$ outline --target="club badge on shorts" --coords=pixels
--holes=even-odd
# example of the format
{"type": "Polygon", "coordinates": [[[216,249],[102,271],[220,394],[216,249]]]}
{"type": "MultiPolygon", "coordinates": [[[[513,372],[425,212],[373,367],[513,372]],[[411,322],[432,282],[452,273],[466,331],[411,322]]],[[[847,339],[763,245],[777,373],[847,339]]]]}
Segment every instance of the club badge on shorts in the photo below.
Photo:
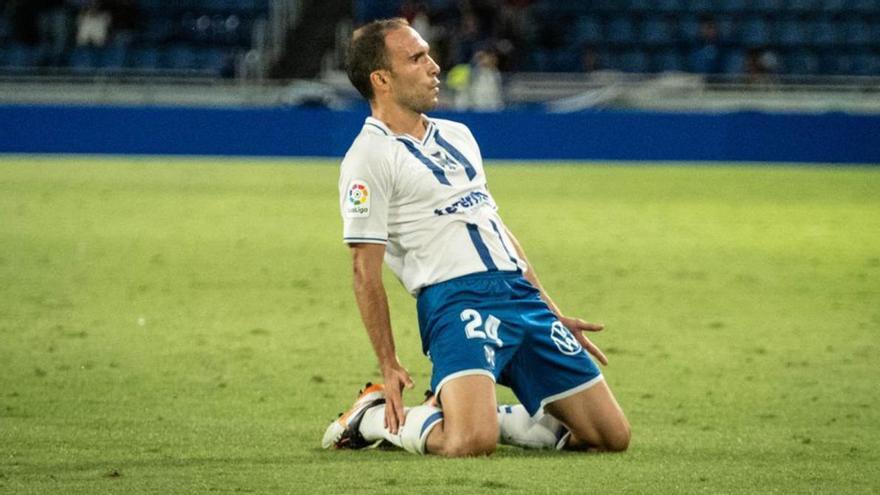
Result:
{"type": "Polygon", "coordinates": [[[351,181],[348,187],[345,208],[345,214],[347,218],[365,218],[370,216],[370,192],[368,184],[362,180],[356,179],[351,181]]]}
{"type": "Polygon", "coordinates": [[[581,345],[566,327],[561,322],[557,321],[551,325],[551,338],[560,352],[566,355],[573,356],[579,354],[583,349],[581,345]]]}

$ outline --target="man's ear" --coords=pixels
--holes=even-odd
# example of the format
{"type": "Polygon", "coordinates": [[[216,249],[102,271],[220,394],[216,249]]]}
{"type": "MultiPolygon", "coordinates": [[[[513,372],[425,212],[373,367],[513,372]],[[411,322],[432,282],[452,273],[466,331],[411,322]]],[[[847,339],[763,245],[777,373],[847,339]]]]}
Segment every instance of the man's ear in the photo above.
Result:
{"type": "Polygon", "coordinates": [[[389,83],[389,73],[385,70],[375,70],[370,75],[370,79],[374,89],[386,88],[389,83]]]}

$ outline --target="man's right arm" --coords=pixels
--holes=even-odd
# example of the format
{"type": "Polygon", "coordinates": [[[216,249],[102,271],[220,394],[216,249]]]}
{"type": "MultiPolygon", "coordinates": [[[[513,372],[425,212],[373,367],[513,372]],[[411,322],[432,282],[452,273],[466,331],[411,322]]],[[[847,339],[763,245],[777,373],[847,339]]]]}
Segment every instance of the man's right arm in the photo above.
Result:
{"type": "Polygon", "coordinates": [[[386,427],[393,433],[397,432],[405,417],[402,398],[403,387],[412,388],[413,384],[407,370],[402,367],[397,357],[390,320],[390,313],[387,298],[382,279],[382,264],[385,248],[384,244],[374,244],[361,243],[350,245],[353,262],[353,280],[354,290],[361,317],[378,360],[385,384],[386,401],[385,416],[386,427]]]}

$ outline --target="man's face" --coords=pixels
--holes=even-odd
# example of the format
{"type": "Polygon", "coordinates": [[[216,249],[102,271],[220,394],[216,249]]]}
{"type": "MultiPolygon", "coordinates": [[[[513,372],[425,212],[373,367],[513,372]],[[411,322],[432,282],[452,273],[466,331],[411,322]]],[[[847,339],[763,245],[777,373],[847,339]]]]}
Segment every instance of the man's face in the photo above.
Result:
{"type": "Polygon", "coordinates": [[[392,30],[385,37],[386,51],[390,63],[389,78],[391,95],[394,100],[403,107],[418,113],[426,112],[436,107],[438,100],[440,82],[438,78],[440,68],[429,55],[429,46],[416,31],[409,27],[392,30]]]}

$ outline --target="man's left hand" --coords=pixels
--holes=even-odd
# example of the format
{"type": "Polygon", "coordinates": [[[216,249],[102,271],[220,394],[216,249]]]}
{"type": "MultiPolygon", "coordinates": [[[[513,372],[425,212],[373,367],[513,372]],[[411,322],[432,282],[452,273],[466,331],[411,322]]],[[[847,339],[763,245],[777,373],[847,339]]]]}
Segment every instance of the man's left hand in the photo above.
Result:
{"type": "Polygon", "coordinates": [[[558,319],[573,335],[581,345],[585,349],[603,365],[608,365],[608,360],[604,353],[584,335],[584,332],[596,332],[600,331],[604,328],[604,324],[590,323],[579,318],[565,317],[563,316],[558,319]]]}

